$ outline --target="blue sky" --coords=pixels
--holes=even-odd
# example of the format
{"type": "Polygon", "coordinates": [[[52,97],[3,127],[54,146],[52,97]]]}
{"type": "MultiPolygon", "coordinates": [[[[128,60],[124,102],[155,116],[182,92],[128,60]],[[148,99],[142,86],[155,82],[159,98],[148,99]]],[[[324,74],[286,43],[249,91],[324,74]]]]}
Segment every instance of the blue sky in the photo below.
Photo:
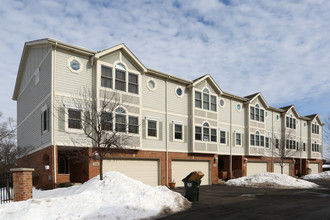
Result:
{"type": "Polygon", "coordinates": [[[211,74],[223,91],[244,96],[260,91],[271,106],[278,107],[295,104],[300,115],[319,113],[323,121],[330,113],[330,1],[322,0],[240,0],[234,1],[228,0],[218,1],[214,0],[184,1],[128,1],[123,0],[111,1],[82,1],[12,0],[2,0],[0,11],[0,47],[2,54],[0,61],[0,95],[0,109],[6,117],[10,116],[16,119],[16,103],[11,100],[22,50],[25,42],[42,38],[51,38],[93,50],[102,50],[124,42],[145,66],[167,73],[191,80],[207,73],[211,74]]]}

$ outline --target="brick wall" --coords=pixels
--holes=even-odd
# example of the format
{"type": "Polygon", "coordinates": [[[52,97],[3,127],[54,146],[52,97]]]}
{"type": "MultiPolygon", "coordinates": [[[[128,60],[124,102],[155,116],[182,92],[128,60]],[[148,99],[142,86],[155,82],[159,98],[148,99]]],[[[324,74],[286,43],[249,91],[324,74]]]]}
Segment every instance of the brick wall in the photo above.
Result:
{"type": "Polygon", "coordinates": [[[13,183],[14,197],[14,201],[22,201],[27,200],[32,198],[32,173],[35,169],[27,168],[14,168],[9,171],[13,172],[13,183]]]}
{"type": "Polygon", "coordinates": [[[54,156],[53,146],[49,146],[19,159],[18,162],[18,166],[21,167],[25,167],[34,168],[33,177],[33,185],[37,188],[41,188],[45,189],[54,188],[54,173],[53,154],[54,156]],[[49,167],[48,171],[45,167],[45,163],[47,162],[43,160],[48,156],[49,160],[49,167]]]}

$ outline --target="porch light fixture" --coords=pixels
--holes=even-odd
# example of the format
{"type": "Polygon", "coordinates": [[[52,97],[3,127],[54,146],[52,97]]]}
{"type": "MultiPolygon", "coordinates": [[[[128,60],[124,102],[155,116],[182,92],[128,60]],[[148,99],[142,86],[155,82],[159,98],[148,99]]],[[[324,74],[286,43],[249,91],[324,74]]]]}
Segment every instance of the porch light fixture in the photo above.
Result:
{"type": "Polygon", "coordinates": [[[295,164],[296,160],[294,158],[293,161],[293,166],[295,164]]]}
{"type": "Polygon", "coordinates": [[[97,151],[94,152],[94,157],[95,159],[99,159],[99,155],[97,151]]]}
{"type": "Polygon", "coordinates": [[[248,160],[248,158],[244,158],[244,159],[245,164],[248,160]]]}
{"type": "Polygon", "coordinates": [[[216,156],[214,156],[214,162],[218,162],[218,157],[216,156]]]}
{"type": "Polygon", "coordinates": [[[308,165],[310,161],[308,159],[307,161],[308,165]]]}

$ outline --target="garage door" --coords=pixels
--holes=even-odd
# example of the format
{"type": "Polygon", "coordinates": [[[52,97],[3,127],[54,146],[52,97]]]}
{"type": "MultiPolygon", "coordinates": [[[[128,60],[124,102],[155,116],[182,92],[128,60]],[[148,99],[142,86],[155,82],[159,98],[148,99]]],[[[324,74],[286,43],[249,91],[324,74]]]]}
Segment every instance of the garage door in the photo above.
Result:
{"type": "Polygon", "coordinates": [[[115,160],[111,159],[113,160],[104,160],[103,163],[103,172],[113,171],[117,171],[131,178],[142,181],[143,183],[148,184],[152,186],[155,186],[159,184],[159,169],[158,160],[123,160],[117,159],[119,160],[115,160]]]}
{"type": "MultiPolygon", "coordinates": [[[[283,170],[283,174],[290,175],[290,163],[284,163],[283,170]]],[[[277,173],[281,173],[281,168],[280,163],[275,163],[274,166],[274,172],[277,173]]]]}
{"type": "Polygon", "coordinates": [[[317,163],[311,163],[310,162],[309,167],[312,171],[311,170],[311,174],[315,174],[319,173],[319,164],[317,163]]]}
{"type": "Polygon", "coordinates": [[[184,186],[184,184],[181,180],[187,176],[187,175],[193,171],[201,171],[204,173],[204,177],[202,179],[201,185],[210,185],[210,180],[209,169],[210,169],[209,165],[209,161],[172,161],[172,177],[176,182],[176,186],[184,186]]]}
{"type": "Polygon", "coordinates": [[[268,163],[262,162],[248,162],[247,165],[247,176],[261,173],[264,173],[268,171],[268,163]]]}

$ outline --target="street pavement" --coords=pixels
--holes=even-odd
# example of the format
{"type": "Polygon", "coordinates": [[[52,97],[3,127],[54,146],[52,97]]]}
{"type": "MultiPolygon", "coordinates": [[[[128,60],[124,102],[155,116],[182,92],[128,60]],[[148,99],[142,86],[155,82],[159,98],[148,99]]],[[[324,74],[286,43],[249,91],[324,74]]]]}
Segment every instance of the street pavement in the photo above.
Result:
{"type": "MultiPolygon", "coordinates": [[[[200,186],[199,201],[193,202],[192,206],[189,210],[160,218],[158,219],[187,219],[191,220],[222,219],[263,219],[267,220],[276,219],[311,219],[315,220],[330,219],[330,180],[325,181],[313,181],[321,186],[315,189],[272,189],[258,188],[238,187],[222,185],[200,186]]],[[[184,195],[184,188],[180,187],[173,190],[184,195]]]]}

